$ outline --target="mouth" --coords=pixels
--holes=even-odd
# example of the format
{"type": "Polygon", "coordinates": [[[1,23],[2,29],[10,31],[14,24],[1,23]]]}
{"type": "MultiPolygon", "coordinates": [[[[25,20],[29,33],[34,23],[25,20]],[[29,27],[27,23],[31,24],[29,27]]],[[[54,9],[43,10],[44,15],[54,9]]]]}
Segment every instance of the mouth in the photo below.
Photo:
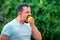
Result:
{"type": "Polygon", "coordinates": [[[28,15],[26,19],[27,21],[28,19],[28,17],[32,15],[28,15]]]}
{"type": "Polygon", "coordinates": [[[28,22],[28,17],[32,15],[28,15],[25,22],[28,22]]]}

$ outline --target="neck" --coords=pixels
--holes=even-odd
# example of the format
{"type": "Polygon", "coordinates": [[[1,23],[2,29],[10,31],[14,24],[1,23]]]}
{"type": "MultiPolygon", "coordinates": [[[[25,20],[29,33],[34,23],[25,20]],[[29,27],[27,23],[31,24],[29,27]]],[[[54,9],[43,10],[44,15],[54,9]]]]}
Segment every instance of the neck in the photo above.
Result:
{"type": "Polygon", "coordinates": [[[19,23],[24,24],[24,22],[18,15],[16,19],[19,23]]]}

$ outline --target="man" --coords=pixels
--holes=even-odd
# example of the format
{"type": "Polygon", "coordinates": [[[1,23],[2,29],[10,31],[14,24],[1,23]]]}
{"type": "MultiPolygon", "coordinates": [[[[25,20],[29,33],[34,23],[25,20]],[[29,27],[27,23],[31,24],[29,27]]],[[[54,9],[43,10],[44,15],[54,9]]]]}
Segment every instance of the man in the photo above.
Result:
{"type": "Polygon", "coordinates": [[[19,5],[18,4],[17,11],[17,17],[13,20],[5,25],[1,33],[1,37],[0,40],[31,40],[31,34],[33,36],[35,40],[42,40],[41,34],[38,30],[34,24],[34,18],[33,18],[27,23],[26,24],[28,16],[32,15],[31,14],[30,6],[24,3],[19,5]]]}

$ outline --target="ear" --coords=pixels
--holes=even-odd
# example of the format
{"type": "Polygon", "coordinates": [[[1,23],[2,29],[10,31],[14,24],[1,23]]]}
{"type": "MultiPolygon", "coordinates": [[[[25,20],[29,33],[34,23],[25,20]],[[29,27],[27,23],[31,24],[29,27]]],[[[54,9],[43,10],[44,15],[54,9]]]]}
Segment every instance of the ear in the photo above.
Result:
{"type": "Polygon", "coordinates": [[[18,12],[18,15],[21,15],[21,12],[18,12]]]}

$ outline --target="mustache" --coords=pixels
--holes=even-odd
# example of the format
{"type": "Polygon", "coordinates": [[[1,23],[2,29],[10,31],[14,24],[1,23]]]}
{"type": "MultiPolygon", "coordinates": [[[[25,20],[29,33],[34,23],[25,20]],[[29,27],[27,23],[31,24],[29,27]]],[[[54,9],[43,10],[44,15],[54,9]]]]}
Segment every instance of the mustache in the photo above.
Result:
{"type": "Polygon", "coordinates": [[[27,18],[30,16],[32,15],[28,15],[27,18]]]}

